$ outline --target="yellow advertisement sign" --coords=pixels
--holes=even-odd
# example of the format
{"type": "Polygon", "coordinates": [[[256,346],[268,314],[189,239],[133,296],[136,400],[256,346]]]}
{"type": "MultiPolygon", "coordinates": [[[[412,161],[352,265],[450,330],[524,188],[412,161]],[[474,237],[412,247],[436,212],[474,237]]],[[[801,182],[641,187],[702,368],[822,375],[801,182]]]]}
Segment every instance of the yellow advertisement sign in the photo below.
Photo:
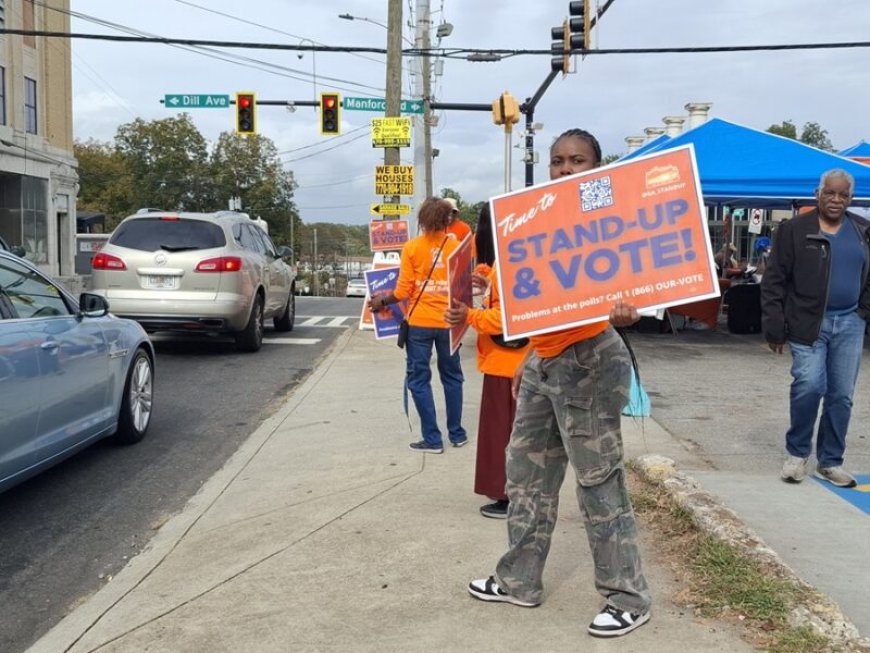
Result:
{"type": "Polygon", "coordinates": [[[381,165],[376,166],[375,177],[375,194],[384,196],[401,195],[414,195],[414,165],[381,165]]]}
{"type": "Polygon", "coordinates": [[[391,147],[409,147],[411,142],[411,119],[408,117],[385,117],[371,119],[372,131],[372,146],[376,148],[391,147]]]}

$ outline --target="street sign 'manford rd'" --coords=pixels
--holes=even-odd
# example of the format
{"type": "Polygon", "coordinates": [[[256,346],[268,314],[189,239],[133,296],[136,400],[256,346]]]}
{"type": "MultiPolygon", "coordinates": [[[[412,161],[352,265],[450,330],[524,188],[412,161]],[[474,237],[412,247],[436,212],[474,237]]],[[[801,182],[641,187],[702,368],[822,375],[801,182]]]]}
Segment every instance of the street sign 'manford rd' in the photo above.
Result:
{"type": "Polygon", "coordinates": [[[169,107],[174,108],[226,108],[230,107],[230,100],[229,95],[217,95],[201,94],[197,95],[177,94],[168,94],[164,96],[164,104],[169,107]]]}
{"type": "MultiPolygon", "coordinates": [[[[386,101],[382,98],[356,97],[345,97],[343,100],[343,108],[346,110],[369,111],[374,112],[385,112],[386,108],[386,101]]],[[[400,112],[408,114],[423,114],[423,104],[422,100],[401,100],[400,112]]]]}

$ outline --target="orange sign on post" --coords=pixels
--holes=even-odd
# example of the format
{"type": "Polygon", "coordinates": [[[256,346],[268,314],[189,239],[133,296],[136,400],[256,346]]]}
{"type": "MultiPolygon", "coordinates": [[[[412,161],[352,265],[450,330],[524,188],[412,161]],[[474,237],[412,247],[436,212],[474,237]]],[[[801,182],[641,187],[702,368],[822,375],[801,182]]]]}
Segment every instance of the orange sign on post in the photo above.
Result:
{"type": "Polygon", "coordinates": [[[544,333],[606,319],[613,305],[621,300],[642,309],[658,309],[717,296],[719,292],[693,149],[690,145],[571,176],[490,199],[502,304],[504,333],[507,340],[544,333]]]}
{"type": "Polygon", "coordinates": [[[409,224],[407,220],[372,220],[369,225],[370,245],[372,251],[380,251],[401,250],[405,242],[409,241],[409,224]]]}

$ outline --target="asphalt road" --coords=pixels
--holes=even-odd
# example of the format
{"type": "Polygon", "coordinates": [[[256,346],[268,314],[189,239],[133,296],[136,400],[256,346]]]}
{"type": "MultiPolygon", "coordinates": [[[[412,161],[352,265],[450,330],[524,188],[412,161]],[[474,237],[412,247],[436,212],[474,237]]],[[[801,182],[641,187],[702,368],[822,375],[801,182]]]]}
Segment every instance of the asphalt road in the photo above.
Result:
{"type": "Polygon", "coordinates": [[[153,533],[186,502],[315,367],[337,335],[357,324],[363,299],[297,297],[296,327],[289,333],[267,332],[263,348],[256,354],[239,354],[231,340],[177,338],[158,334],[154,338],[157,350],[154,417],[145,441],[129,448],[100,443],[0,496],[0,652],[9,653],[23,651],[66,614],[68,610],[100,587],[148,542],[153,533]]]}

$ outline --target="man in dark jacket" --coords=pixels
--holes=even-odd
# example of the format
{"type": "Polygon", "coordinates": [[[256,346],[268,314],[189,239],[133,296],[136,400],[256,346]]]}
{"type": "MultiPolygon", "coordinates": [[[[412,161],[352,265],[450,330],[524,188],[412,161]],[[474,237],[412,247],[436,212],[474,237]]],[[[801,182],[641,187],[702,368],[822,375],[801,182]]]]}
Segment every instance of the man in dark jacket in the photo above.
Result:
{"type": "Polygon", "coordinates": [[[865,328],[870,307],[870,222],[845,211],[851,202],[854,180],[845,170],[835,169],[823,174],[816,195],[818,208],[782,223],[777,231],[771,255],[762,279],[762,328],[770,350],[781,354],[787,341],[792,354],[790,401],[790,426],[786,434],[787,457],[780,476],[787,482],[800,482],[805,478],[812,449],[814,427],[821,401],[822,411],[816,439],[817,476],[841,487],[854,487],[857,480],[842,467],[846,434],[851,414],[853,394],[862,354],[865,328]]]}

